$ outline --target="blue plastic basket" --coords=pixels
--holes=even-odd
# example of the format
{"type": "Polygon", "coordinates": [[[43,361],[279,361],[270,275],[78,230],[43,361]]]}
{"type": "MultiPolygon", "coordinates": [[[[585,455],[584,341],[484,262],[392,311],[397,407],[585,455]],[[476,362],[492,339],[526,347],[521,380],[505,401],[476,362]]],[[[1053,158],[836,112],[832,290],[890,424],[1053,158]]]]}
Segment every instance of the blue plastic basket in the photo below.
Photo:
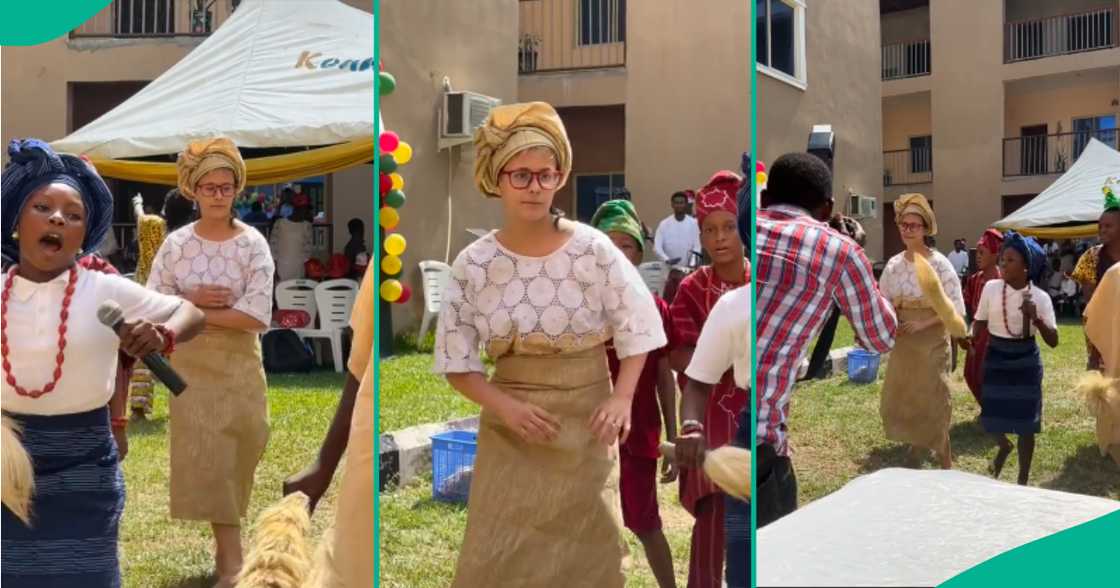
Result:
{"type": "Polygon", "coordinates": [[[432,436],[432,485],[433,499],[445,502],[467,502],[474,461],[477,449],[477,432],[454,430],[432,436]]]}
{"type": "Polygon", "coordinates": [[[880,365],[880,354],[859,349],[853,349],[848,353],[847,362],[848,377],[851,382],[862,384],[867,384],[876,381],[880,365]]]}

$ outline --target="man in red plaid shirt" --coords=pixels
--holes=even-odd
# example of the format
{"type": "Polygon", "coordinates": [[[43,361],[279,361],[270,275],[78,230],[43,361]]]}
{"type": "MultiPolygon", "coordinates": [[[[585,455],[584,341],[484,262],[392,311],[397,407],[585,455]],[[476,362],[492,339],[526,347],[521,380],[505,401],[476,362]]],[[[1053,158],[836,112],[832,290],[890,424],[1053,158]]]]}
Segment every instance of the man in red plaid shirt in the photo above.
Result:
{"type": "Polygon", "coordinates": [[[756,440],[757,488],[753,498],[756,505],[758,528],[796,510],[796,483],[786,439],[789,402],[800,365],[813,339],[818,335],[834,303],[851,324],[862,347],[882,354],[892,348],[897,321],[891,305],[879,292],[870,263],[857,243],[831,229],[825,222],[832,214],[831,175],[826,165],[815,156],[805,153],[784,154],[771,167],[756,220],[757,240],[756,388],[757,410],[756,440]]]}

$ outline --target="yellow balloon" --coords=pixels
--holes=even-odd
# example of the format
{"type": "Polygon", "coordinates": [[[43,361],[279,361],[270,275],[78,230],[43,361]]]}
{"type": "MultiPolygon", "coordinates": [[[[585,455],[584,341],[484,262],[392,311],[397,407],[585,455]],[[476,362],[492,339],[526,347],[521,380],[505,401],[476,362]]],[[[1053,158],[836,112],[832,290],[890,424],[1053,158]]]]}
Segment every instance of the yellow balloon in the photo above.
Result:
{"type": "Polygon", "coordinates": [[[768,175],[764,172],[758,172],[756,175],[757,184],[760,185],[766,184],[768,175]]]}
{"type": "Polygon", "coordinates": [[[407,243],[404,237],[399,234],[391,234],[386,238],[384,246],[386,253],[398,257],[403,254],[407,247],[407,243]]]}
{"type": "Polygon", "coordinates": [[[389,302],[394,302],[399,299],[403,291],[403,289],[399,281],[393,279],[384,281],[381,285],[380,290],[382,298],[389,302]]]}
{"type": "Polygon", "coordinates": [[[405,183],[403,177],[399,174],[395,172],[389,175],[392,182],[392,189],[397,190],[403,190],[405,183]]]}
{"type": "Polygon", "coordinates": [[[381,261],[381,268],[384,273],[391,275],[396,275],[402,270],[402,263],[399,257],[392,255],[388,255],[381,261]]]}
{"type": "Polygon", "coordinates": [[[400,142],[398,148],[392,153],[398,165],[403,165],[408,163],[412,159],[413,151],[410,145],[406,142],[400,142]]]}
{"type": "Polygon", "coordinates": [[[379,214],[380,226],[388,230],[391,230],[397,226],[400,220],[399,213],[393,207],[382,207],[379,214]]]}

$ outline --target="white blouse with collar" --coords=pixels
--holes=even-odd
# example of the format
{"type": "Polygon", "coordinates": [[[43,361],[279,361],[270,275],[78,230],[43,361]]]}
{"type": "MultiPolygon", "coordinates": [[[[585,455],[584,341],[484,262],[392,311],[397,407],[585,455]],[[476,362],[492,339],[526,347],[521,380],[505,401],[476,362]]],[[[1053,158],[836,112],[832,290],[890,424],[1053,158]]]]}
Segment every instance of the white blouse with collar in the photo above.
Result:
{"type": "MultiPolygon", "coordinates": [[[[100,323],[97,317],[97,309],[105,300],[114,300],[120,305],[126,320],[144,319],[154,322],[166,321],[182,303],[182,299],[157,293],[123,277],[79,268],[67,324],[67,342],[61,377],[54,390],[35,399],[18,395],[8,383],[6,371],[0,383],[3,410],[19,414],[56,415],[86,412],[107,405],[113,395],[118,360],[119,338],[110,328],[100,323]]],[[[9,359],[16,382],[26,390],[42,389],[52,378],[56,363],[60,314],[69,272],[65,272],[49,282],[35,283],[20,277],[14,278],[7,310],[7,338],[10,349],[9,359]]],[[[8,276],[3,276],[3,288],[8,286],[8,276]]]]}

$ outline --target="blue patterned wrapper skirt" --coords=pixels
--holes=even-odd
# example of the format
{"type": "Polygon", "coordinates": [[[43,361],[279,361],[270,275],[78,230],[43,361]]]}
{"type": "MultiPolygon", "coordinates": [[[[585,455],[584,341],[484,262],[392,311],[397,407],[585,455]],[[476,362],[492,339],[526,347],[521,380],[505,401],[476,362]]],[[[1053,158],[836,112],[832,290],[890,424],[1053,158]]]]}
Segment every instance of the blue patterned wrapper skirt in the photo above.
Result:
{"type": "Polygon", "coordinates": [[[985,430],[992,433],[1032,434],[1041,432],[1042,390],[1043,368],[1039,347],[1033,338],[1021,339],[1007,339],[991,336],[985,360],[981,399],[982,408],[980,419],[985,430]]]}
{"type": "Polygon", "coordinates": [[[36,485],[31,504],[31,525],[26,526],[5,508],[2,514],[2,537],[0,541],[0,564],[3,588],[89,588],[118,587],[121,583],[118,550],[118,531],[125,498],[124,481],[118,461],[118,453],[111,431],[108,407],[83,413],[46,416],[5,413],[22,426],[22,439],[33,463],[36,485]]]}

